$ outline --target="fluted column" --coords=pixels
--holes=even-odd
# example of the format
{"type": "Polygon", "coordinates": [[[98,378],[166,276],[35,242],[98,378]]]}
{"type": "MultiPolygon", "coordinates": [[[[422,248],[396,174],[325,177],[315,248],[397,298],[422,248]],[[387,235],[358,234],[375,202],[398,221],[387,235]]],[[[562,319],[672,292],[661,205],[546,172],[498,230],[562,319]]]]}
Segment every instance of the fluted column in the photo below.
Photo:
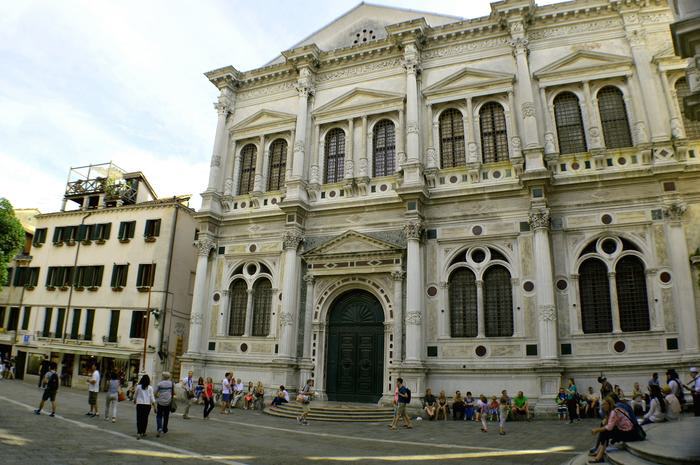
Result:
{"type": "Polygon", "coordinates": [[[407,43],[404,48],[404,55],[403,64],[406,71],[406,117],[407,121],[406,128],[406,141],[407,163],[412,165],[420,162],[419,116],[418,112],[419,98],[417,76],[421,69],[419,51],[416,43],[407,43]]]}
{"type": "Polygon", "coordinates": [[[683,203],[673,203],[664,209],[664,214],[667,220],[666,230],[667,244],[672,273],[675,307],[679,320],[680,333],[682,338],[681,345],[685,353],[698,351],[698,328],[694,298],[692,276],[688,257],[690,256],[687,246],[686,234],[683,228],[682,220],[687,210],[687,206],[683,203]]]}
{"type": "Polygon", "coordinates": [[[312,160],[311,167],[309,171],[309,180],[310,184],[321,184],[320,176],[319,163],[320,158],[324,156],[323,152],[323,148],[321,144],[320,137],[320,128],[319,124],[315,124],[313,133],[314,133],[312,145],[313,146],[312,155],[312,160]]]}
{"type": "Polygon", "coordinates": [[[261,135],[259,138],[259,149],[256,154],[255,164],[255,168],[254,185],[253,191],[258,193],[263,191],[263,163],[264,159],[267,155],[265,145],[265,136],[261,135]]]}
{"type": "Polygon", "coordinates": [[[309,98],[314,92],[314,86],[313,73],[308,67],[304,67],[299,70],[299,78],[296,84],[296,88],[298,92],[298,101],[292,164],[292,179],[297,180],[302,178],[304,171],[306,139],[308,120],[308,102],[309,98]]]}
{"type": "Polygon", "coordinates": [[[348,128],[348,133],[346,139],[346,150],[344,164],[344,179],[348,180],[354,178],[354,118],[350,118],[347,120],[348,128]]]}
{"type": "Polygon", "coordinates": [[[403,109],[399,109],[399,115],[398,126],[396,131],[397,137],[397,159],[395,164],[396,172],[400,171],[403,165],[406,161],[406,156],[405,139],[406,135],[405,130],[405,113],[403,109]]]}
{"type": "Polygon", "coordinates": [[[438,168],[437,158],[436,141],[438,141],[438,137],[434,128],[434,113],[432,104],[427,104],[427,119],[428,123],[426,157],[426,167],[430,169],[434,168],[438,168]]]}
{"type": "Polygon", "coordinates": [[[303,278],[306,283],[306,297],[305,312],[303,336],[303,358],[309,360],[312,358],[312,338],[313,318],[314,296],[314,288],[315,276],[307,273],[303,278]]]}
{"type": "Polygon", "coordinates": [[[544,111],[545,130],[544,145],[544,151],[545,155],[549,155],[556,154],[557,152],[555,141],[555,128],[553,116],[553,106],[549,104],[545,87],[540,87],[540,97],[544,111]]]}
{"type": "Polygon", "coordinates": [[[659,70],[661,78],[663,92],[668,110],[671,117],[670,121],[672,137],[676,139],[681,138],[686,138],[681,116],[679,113],[677,105],[677,95],[675,89],[671,88],[666,71],[659,70]]]}
{"type": "Polygon", "coordinates": [[[483,288],[483,280],[477,279],[475,282],[477,294],[477,337],[480,338],[485,338],[485,318],[483,288]]]}
{"type": "Polygon", "coordinates": [[[217,323],[217,336],[227,336],[227,315],[229,312],[229,303],[230,291],[227,289],[221,291],[222,298],[219,305],[219,313],[217,323]]]}
{"type": "Polygon", "coordinates": [[[226,123],[227,117],[232,108],[232,92],[227,88],[223,88],[217,102],[214,106],[218,114],[218,118],[214,144],[210,166],[209,180],[207,189],[208,193],[222,190],[222,168],[225,163],[228,137],[227,136],[226,123]]]}
{"type": "Polygon", "coordinates": [[[590,149],[602,148],[603,146],[600,129],[600,124],[597,117],[597,112],[595,108],[595,103],[590,90],[590,84],[588,80],[584,80],[583,83],[584,101],[589,127],[588,131],[589,139],[588,137],[590,149]]]}
{"type": "Polygon", "coordinates": [[[621,328],[619,308],[618,305],[618,297],[616,285],[616,272],[608,272],[608,281],[610,297],[610,303],[612,311],[612,326],[614,334],[618,334],[622,332],[621,328]]]}
{"type": "Polygon", "coordinates": [[[557,313],[554,299],[553,280],[553,272],[549,234],[550,220],[550,214],[547,208],[541,207],[530,211],[529,217],[530,226],[533,230],[533,246],[536,275],[535,281],[536,289],[536,300],[539,318],[539,342],[541,350],[541,359],[556,359],[558,354],[557,345],[557,329],[556,325],[557,313]]]}
{"type": "Polygon", "coordinates": [[[477,146],[475,135],[473,120],[473,108],[472,97],[465,98],[466,108],[466,115],[462,118],[463,124],[463,129],[465,138],[466,160],[467,163],[478,163],[483,161],[479,155],[478,144],[477,146]]]}
{"type": "Polygon", "coordinates": [[[391,276],[394,283],[394,292],[393,296],[394,304],[394,317],[393,340],[393,359],[395,364],[400,363],[403,359],[403,290],[403,283],[406,273],[402,271],[392,271],[391,276]]]}
{"type": "Polygon", "coordinates": [[[224,185],[224,195],[229,196],[238,194],[235,188],[235,177],[238,167],[236,162],[238,158],[236,152],[237,142],[234,138],[230,143],[230,146],[228,150],[227,160],[225,164],[224,173],[225,178],[224,185]]]}
{"type": "Polygon", "coordinates": [[[207,304],[207,279],[208,257],[210,252],[215,246],[214,241],[208,237],[200,237],[197,243],[198,251],[198,255],[191,312],[188,345],[188,352],[193,353],[201,352],[202,344],[203,325],[206,320],[207,304]]]}
{"type": "Polygon", "coordinates": [[[579,285],[579,274],[572,274],[568,277],[570,278],[569,291],[570,299],[569,303],[570,309],[569,313],[570,319],[570,331],[572,335],[578,335],[582,334],[580,319],[580,308],[579,285]]]}
{"type": "Polygon", "coordinates": [[[298,307],[300,258],[297,253],[298,246],[302,242],[303,238],[301,231],[293,229],[284,232],[283,240],[284,258],[282,299],[282,309],[279,313],[279,319],[281,328],[279,348],[279,356],[285,358],[292,358],[295,354],[295,346],[296,340],[295,333],[298,320],[298,307]]]}
{"type": "Polygon", "coordinates": [[[254,296],[254,290],[251,288],[246,290],[247,294],[246,310],[245,317],[244,332],[243,336],[247,337],[252,335],[253,317],[254,308],[253,310],[254,296]]]}
{"type": "Polygon", "coordinates": [[[534,102],[534,98],[528,60],[527,56],[528,52],[528,41],[524,36],[522,22],[511,23],[511,33],[512,37],[511,44],[516,64],[516,90],[515,94],[517,107],[515,112],[520,114],[522,123],[522,135],[525,148],[534,148],[539,146],[536,112],[534,102]]]}
{"type": "Polygon", "coordinates": [[[372,136],[368,134],[368,127],[367,116],[363,115],[361,119],[360,153],[359,164],[357,172],[357,176],[363,178],[369,176],[368,163],[368,146],[371,142],[372,136]]]}
{"type": "Polygon", "coordinates": [[[412,221],[404,225],[403,230],[407,240],[407,277],[406,322],[406,362],[416,363],[422,361],[424,349],[423,330],[422,326],[424,315],[422,296],[422,289],[421,240],[423,228],[421,221],[412,221]]]}
{"type": "Polygon", "coordinates": [[[650,141],[647,126],[647,120],[645,108],[643,102],[642,103],[644,93],[642,93],[636,77],[632,73],[626,75],[626,79],[632,96],[631,100],[634,117],[634,139],[636,144],[645,144],[650,141]]]}

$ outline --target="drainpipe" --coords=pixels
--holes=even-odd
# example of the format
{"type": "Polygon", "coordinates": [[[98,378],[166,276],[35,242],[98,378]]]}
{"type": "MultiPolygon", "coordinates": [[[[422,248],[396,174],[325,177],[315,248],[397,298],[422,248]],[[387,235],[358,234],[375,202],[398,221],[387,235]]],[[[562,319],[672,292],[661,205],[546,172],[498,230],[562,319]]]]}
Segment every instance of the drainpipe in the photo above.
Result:
{"type": "MultiPolygon", "coordinates": [[[[165,288],[165,295],[163,299],[163,310],[162,310],[159,323],[161,328],[159,340],[158,351],[162,353],[163,351],[164,334],[167,311],[168,298],[170,293],[169,288],[171,273],[175,238],[178,219],[178,214],[180,206],[176,203],[173,215],[172,228],[168,253],[165,288]]],[[[168,363],[168,358],[166,358],[166,369],[169,368],[168,363]]]]}
{"type": "MultiPolygon", "coordinates": [[[[65,312],[62,338],[62,342],[65,346],[66,338],[66,333],[70,310],[70,305],[71,305],[74,286],[74,280],[75,278],[78,259],[81,243],[79,240],[76,246],[76,252],[72,269],[71,284],[69,291],[67,306],[65,312]]],[[[93,213],[89,212],[82,218],[80,226],[83,226],[86,219],[93,213]]]]}

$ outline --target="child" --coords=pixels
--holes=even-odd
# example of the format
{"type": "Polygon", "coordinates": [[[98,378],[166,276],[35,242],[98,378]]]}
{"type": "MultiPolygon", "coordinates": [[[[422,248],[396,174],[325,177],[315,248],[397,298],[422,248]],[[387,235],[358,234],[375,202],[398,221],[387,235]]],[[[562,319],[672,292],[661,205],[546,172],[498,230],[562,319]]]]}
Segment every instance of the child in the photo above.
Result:
{"type": "Polygon", "coordinates": [[[558,395],[554,398],[557,405],[557,410],[560,422],[566,420],[568,410],[566,402],[567,402],[567,395],[564,388],[560,387],[558,395]]]}
{"type": "Polygon", "coordinates": [[[503,389],[500,399],[500,403],[498,411],[499,415],[499,435],[506,435],[505,428],[505,422],[510,412],[511,402],[511,398],[507,395],[507,391],[503,389]]]}
{"type": "Polygon", "coordinates": [[[465,420],[470,421],[474,419],[475,413],[475,401],[470,391],[468,391],[464,399],[465,405],[465,420]]]}
{"type": "Polygon", "coordinates": [[[204,390],[205,385],[203,377],[199,377],[198,382],[196,386],[194,391],[196,402],[197,404],[201,404],[203,402],[201,397],[204,390]]]}
{"type": "Polygon", "coordinates": [[[489,404],[486,396],[482,394],[477,402],[478,415],[480,418],[482,424],[481,431],[486,433],[488,432],[487,421],[488,412],[489,408],[489,404]]]}
{"type": "Polygon", "coordinates": [[[492,396],[491,400],[488,406],[488,413],[489,421],[496,421],[498,418],[499,403],[496,396],[492,396]]]}

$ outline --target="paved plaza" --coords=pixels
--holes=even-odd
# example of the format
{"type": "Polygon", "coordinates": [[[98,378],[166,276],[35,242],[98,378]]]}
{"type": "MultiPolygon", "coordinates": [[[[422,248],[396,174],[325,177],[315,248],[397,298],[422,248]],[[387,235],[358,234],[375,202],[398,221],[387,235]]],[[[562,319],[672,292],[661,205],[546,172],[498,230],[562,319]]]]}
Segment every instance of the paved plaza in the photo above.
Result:
{"type": "MultiPolygon", "coordinates": [[[[183,420],[179,410],[171,420],[170,432],[162,438],[155,438],[155,415],[151,415],[147,439],[135,440],[135,409],[132,403],[120,402],[117,423],[105,422],[102,417],[93,419],[83,415],[87,410],[87,391],[62,388],[58,396],[58,415],[54,418],[33,415],[32,411],[40,399],[41,392],[36,386],[18,381],[0,381],[0,453],[3,465],[60,464],[123,464],[198,463],[251,464],[348,463],[376,464],[404,462],[414,464],[458,463],[492,464],[501,463],[527,463],[560,464],[589,448],[592,440],[590,431],[595,419],[571,425],[548,420],[509,423],[507,436],[498,436],[495,422],[488,434],[480,432],[478,423],[417,421],[413,430],[390,431],[384,423],[344,424],[313,422],[307,426],[299,425],[293,420],[275,418],[258,412],[235,410],[231,415],[220,415],[217,408],[208,422],[201,419],[201,406],[193,406],[190,414],[195,414],[191,420],[183,420]]],[[[100,399],[100,414],[104,414],[103,393],[100,399]]]]}

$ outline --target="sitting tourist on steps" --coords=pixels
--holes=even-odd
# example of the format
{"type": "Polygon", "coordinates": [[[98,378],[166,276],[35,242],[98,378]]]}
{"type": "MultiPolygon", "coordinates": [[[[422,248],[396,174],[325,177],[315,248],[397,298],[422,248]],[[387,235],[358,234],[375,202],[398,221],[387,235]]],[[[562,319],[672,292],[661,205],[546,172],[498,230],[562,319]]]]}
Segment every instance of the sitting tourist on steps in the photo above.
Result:
{"type": "Polygon", "coordinates": [[[519,415],[525,415],[526,420],[530,421],[529,408],[528,398],[524,396],[523,391],[518,391],[517,396],[513,398],[512,412],[515,418],[519,415]]]}
{"type": "Polygon", "coordinates": [[[453,420],[464,420],[466,405],[464,399],[461,395],[461,391],[456,391],[455,395],[453,399],[452,408],[453,416],[453,420]]]}
{"type": "Polygon", "coordinates": [[[651,423],[658,423],[666,421],[666,402],[661,392],[660,386],[656,384],[649,384],[650,397],[651,397],[649,410],[645,416],[642,423],[643,425],[651,423]]]}
{"type": "Polygon", "coordinates": [[[665,385],[662,389],[666,405],[666,419],[670,421],[675,421],[680,419],[680,415],[682,411],[682,407],[678,398],[672,391],[671,387],[665,385]]]}
{"type": "Polygon", "coordinates": [[[446,395],[444,390],[441,390],[438,399],[437,406],[436,419],[439,420],[441,415],[446,422],[449,412],[449,407],[447,401],[446,395]]]}
{"type": "Polygon", "coordinates": [[[437,412],[437,401],[430,388],[428,388],[423,399],[423,407],[426,415],[429,420],[435,420],[437,412]]]}
{"type": "Polygon", "coordinates": [[[608,419],[602,427],[592,429],[592,434],[598,434],[598,445],[593,458],[589,463],[600,463],[604,462],[604,455],[608,444],[613,444],[617,442],[630,442],[642,440],[645,435],[641,427],[630,418],[625,410],[615,405],[615,401],[612,398],[608,397],[603,400],[602,407],[604,413],[608,419]]]}

